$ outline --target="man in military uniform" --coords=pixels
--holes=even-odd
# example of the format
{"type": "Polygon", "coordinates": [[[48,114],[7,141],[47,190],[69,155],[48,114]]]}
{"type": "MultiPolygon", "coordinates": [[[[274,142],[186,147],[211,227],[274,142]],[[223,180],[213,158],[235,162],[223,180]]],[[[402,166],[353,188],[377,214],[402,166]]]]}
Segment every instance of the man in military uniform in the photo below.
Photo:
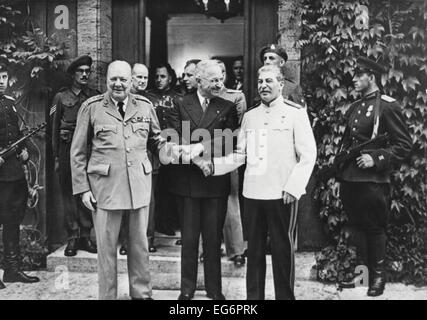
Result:
{"type": "MultiPolygon", "coordinates": [[[[39,278],[26,275],[20,268],[20,248],[19,244],[20,238],[20,225],[24,218],[28,194],[28,188],[22,164],[28,160],[29,156],[26,148],[19,148],[15,154],[6,158],[0,158],[0,223],[3,227],[2,237],[4,250],[4,267],[3,282],[16,282],[31,283],[38,282],[39,278]]],[[[4,94],[8,88],[9,72],[6,63],[1,62],[0,65],[0,151],[17,140],[22,136],[18,123],[19,117],[15,108],[15,102],[13,98],[4,94]]],[[[0,280],[0,289],[5,288],[4,284],[0,280]]]]}
{"type": "Polygon", "coordinates": [[[262,101],[259,106],[246,112],[238,136],[237,147],[234,152],[225,157],[213,159],[213,163],[200,165],[206,175],[211,174],[218,176],[231,172],[246,162],[243,186],[243,193],[245,204],[245,219],[247,219],[248,247],[246,288],[248,300],[261,300],[265,299],[266,252],[267,234],[270,233],[275,294],[276,300],[294,299],[294,280],[295,276],[294,261],[294,237],[297,219],[297,201],[304,193],[316,160],[316,144],[306,109],[302,106],[282,97],[284,82],[283,75],[277,66],[262,66],[258,72],[258,91],[262,101]]]}
{"type": "MultiPolygon", "coordinates": [[[[174,99],[180,96],[174,89],[176,82],[176,74],[169,63],[161,63],[155,67],[155,89],[149,91],[150,95],[150,100],[153,104],[159,121],[160,127],[162,131],[169,129],[170,127],[169,119],[170,115],[170,111],[174,105],[174,99]]],[[[167,187],[170,181],[170,170],[173,170],[171,166],[162,165],[159,169],[157,196],[159,200],[158,213],[156,223],[156,230],[164,234],[173,236],[175,233],[174,229],[179,222],[179,216],[176,208],[177,206],[175,197],[170,194],[167,190],[167,187]]]]}
{"type": "MultiPolygon", "coordinates": [[[[260,54],[260,58],[261,62],[265,65],[274,65],[280,68],[283,74],[285,74],[285,66],[288,59],[288,56],[285,49],[280,46],[275,44],[271,44],[261,49],[260,54]]],[[[283,92],[284,97],[296,103],[304,106],[306,103],[303,94],[301,86],[299,84],[295,84],[291,79],[285,78],[285,86],[283,92]]]]}
{"type": "Polygon", "coordinates": [[[98,256],[99,299],[115,299],[117,295],[117,249],[119,232],[123,214],[129,212],[128,253],[128,264],[130,295],[132,299],[152,300],[152,291],[149,267],[147,229],[151,191],[151,179],[152,166],[147,154],[147,148],[159,156],[163,163],[171,162],[167,157],[169,144],[162,138],[156,114],[150,101],[143,96],[131,94],[131,67],[126,61],[114,61],[109,65],[107,73],[107,92],[89,99],[83,104],[79,111],[76,128],[71,148],[71,162],[73,193],[81,196],[82,202],[92,213],[97,238],[98,256]]]}
{"type": "Polygon", "coordinates": [[[72,77],[73,82],[69,88],[65,88],[55,95],[51,109],[52,121],[52,148],[55,159],[55,169],[58,173],[62,197],[65,213],[65,222],[68,235],[68,242],[64,252],[64,256],[75,256],[78,249],[83,250],[93,253],[97,253],[96,246],[90,239],[90,232],[93,225],[90,213],[72,193],[71,173],[70,162],[70,149],[76,122],[78,112],[83,102],[89,98],[97,94],[96,90],[91,90],[88,86],[89,77],[91,72],[92,59],[88,56],[84,55],[77,58],[71,63],[67,69],[67,73],[72,77]]]}
{"type": "MultiPolygon", "coordinates": [[[[386,70],[379,64],[372,60],[365,57],[358,57],[357,62],[357,69],[353,81],[355,86],[355,90],[361,94],[362,98],[351,104],[346,114],[347,125],[342,142],[342,150],[347,149],[369,140],[381,134],[388,133],[389,142],[364,151],[358,158],[343,165],[339,173],[339,178],[341,182],[340,195],[344,209],[348,216],[348,227],[351,235],[350,239],[357,249],[357,263],[361,265],[367,265],[369,272],[369,288],[367,294],[371,296],[377,296],[383,293],[385,286],[385,276],[386,230],[390,206],[389,192],[390,174],[394,166],[401,163],[411,150],[412,144],[399,104],[392,98],[381,94],[376,82],[386,70]]],[[[357,277],[351,281],[340,284],[343,288],[352,287],[359,281],[357,277]]],[[[360,277],[367,276],[363,273],[360,277]]]]}

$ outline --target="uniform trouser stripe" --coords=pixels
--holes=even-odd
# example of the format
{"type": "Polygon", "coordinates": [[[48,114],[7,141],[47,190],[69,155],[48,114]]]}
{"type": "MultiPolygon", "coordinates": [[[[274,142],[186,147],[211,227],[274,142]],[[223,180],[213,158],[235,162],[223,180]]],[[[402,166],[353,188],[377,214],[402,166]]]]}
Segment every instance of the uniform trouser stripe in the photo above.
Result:
{"type": "Polygon", "coordinates": [[[288,233],[288,238],[289,238],[291,254],[290,255],[291,258],[290,263],[290,274],[289,278],[290,282],[290,287],[292,288],[294,287],[295,277],[295,255],[296,245],[295,247],[296,239],[296,225],[297,221],[298,205],[298,201],[294,201],[290,206],[290,211],[289,209],[290,217],[288,233]]]}

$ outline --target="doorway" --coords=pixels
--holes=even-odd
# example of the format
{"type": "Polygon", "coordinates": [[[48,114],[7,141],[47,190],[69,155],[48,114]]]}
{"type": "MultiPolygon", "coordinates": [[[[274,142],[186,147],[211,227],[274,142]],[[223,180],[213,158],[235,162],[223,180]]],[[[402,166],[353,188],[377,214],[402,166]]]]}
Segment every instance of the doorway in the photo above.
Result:
{"type": "Polygon", "coordinates": [[[207,1],[210,11],[206,12],[203,6],[206,1],[194,0],[113,0],[112,12],[113,58],[125,60],[132,64],[136,62],[143,62],[149,67],[168,60],[179,76],[182,73],[185,61],[194,58],[203,59],[217,57],[231,58],[236,56],[243,55],[245,68],[244,89],[249,104],[256,95],[256,72],[261,64],[258,55],[259,50],[266,44],[277,42],[278,26],[278,0],[229,0],[229,6],[232,16],[227,16],[224,0],[211,0],[207,1]]]}

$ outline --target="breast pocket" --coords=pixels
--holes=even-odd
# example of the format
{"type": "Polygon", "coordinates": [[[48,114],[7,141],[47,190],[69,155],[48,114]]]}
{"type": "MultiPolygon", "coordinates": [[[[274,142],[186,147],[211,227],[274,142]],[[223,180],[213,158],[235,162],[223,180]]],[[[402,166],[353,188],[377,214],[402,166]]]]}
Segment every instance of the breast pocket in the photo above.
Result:
{"type": "Polygon", "coordinates": [[[97,147],[100,148],[114,148],[116,147],[117,135],[117,126],[115,125],[111,125],[106,124],[102,125],[95,125],[94,132],[94,134],[98,143],[97,142],[97,147]]]}
{"type": "Polygon", "coordinates": [[[150,125],[148,122],[140,122],[136,123],[132,123],[132,130],[135,135],[139,138],[147,139],[148,137],[148,136],[150,125]]]}

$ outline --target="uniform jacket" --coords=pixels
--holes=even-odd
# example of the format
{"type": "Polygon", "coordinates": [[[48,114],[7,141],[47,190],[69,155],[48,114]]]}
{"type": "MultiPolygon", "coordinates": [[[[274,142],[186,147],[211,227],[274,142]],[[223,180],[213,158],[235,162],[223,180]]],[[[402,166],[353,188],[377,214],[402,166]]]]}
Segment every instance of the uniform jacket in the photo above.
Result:
{"type": "Polygon", "coordinates": [[[166,143],[160,135],[160,130],[157,117],[151,104],[147,99],[141,96],[130,94],[128,100],[124,119],[123,120],[108,93],[90,98],[84,102],[79,111],[71,149],[71,163],[73,190],[73,194],[80,194],[90,190],[93,192],[99,208],[107,210],[113,210],[136,209],[148,205],[150,201],[151,189],[151,177],[152,167],[147,154],[147,147],[156,154],[166,143]]]}
{"type": "Polygon", "coordinates": [[[54,157],[58,157],[59,145],[61,140],[70,144],[76,124],[78,111],[84,101],[98,93],[94,90],[87,88],[81,90],[77,93],[71,88],[65,88],[56,94],[53,100],[51,109],[52,121],[52,148],[54,157]]]}
{"type": "Polygon", "coordinates": [[[170,110],[173,108],[174,103],[173,100],[180,96],[175,90],[170,89],[166,92],[160,92],[157,90],[149,90],[146,95],[153,104],[156,111],[157,116],[159,120],[161,131],[171,127],[168,122],[170,110]]]}
{"type": "MultiPolygon", "coordinates": [[[[356,160],[351,161],[342,167],[339,178],[345,181],[386,183],[390,182],[390,173],[394,166],[399,164],[411,152],[412,144],[400,107],[394,98],[382,95],[379,101],[379,119],[377,133],[378,135],[388,133],[389,137],[389,143],[366,151],[373,159],[375,164],[373,168],[362,169],[357,166],[356,160]]],[[[342,149],[346,150],[351,147],[371,139],[373,131],[376,99],[378,92],[375,92],[351,104],[345,116],[347,120],[347,125],[342,142],[342,149]]]]}
{"type": "Polygon", "coordinates": [[[220,94],[220,97],[226,100],[230,101],[234,103],[236,107],[237,113],[239,120],[239,124],[241,121],[244,113],[246,112],[247,108],[246,100],[245,96],[242,91],[233,89],[223,88],[223,89],[220,94]]]}
{"type": "MultiPolygon", "coordinates": [[[[212,158],[212,154],[224,154],[224,144],[222,137],[214,137],[214,130],[219,129],[223,130],[228,128],[234,131],[238,125],[237,111],[235,105],[231,102],[221,98],[217,97],[211,99],[208,107],[204,114],[196,92],[176,99],[175,105],[170,114],[170,123],[180,136],[180,143],[186,144],[202,142],[206,150],[211,150],[210,154],[205,152],[204,157],[212,158]],[[204,140],[188,141],[190,135],[198,129],[206,129],[209,133],[209,137],[204,140]],[[184,122],[189,125],[189,133],[185,128],[184,122]]],[[[170,170],[171,178],[169,189],[172,193],[180,196],[200,198],[223,197],[229,195],[230,185],[229,175],[220,177],[209,177],[205,178],[201,170],[194,165],[182,164],[184,165],[178,165],[170,170]]]]}
{"type": "Polygon", "coordinates": [[[247,198],[265,200],[281,199],[285,191],[298,199],[305,193],[305,189],[312,172],[315,163],[317,150],[315,141],[306,110],[302,106],[288,100],[284,100],[281,96],[267,106],[263,104],[245,113],[238,137],[237,147],[235,152],[223,158],[214,158],[214,175],[221,175],[234,170],[246,162],[243,186],[243,195],[247,198]]]}
{"type": "MultiPolygon", "coordinates": [[[[19,127],[19,119],[14,106],[15,101],[14,98],[4,95],[0,95],[0,150],[6,147],[22,137],[22,134],[19,127]]],[[[0,181],[16,181],[24,178],[24,173],[21,162],[16,156],[12,155],[5,159],[5,163],[0,168],[0,181]]]]}

